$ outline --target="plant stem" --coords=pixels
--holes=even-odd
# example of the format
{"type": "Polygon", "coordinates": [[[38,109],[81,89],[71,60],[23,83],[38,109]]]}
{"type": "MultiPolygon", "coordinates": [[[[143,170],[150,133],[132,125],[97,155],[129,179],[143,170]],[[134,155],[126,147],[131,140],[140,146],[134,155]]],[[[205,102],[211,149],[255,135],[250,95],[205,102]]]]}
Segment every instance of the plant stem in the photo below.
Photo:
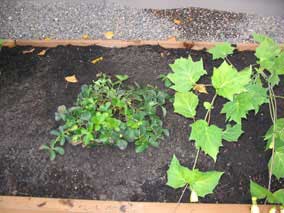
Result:
{"type": "Polygon", "coordinates": [[[282,96],[274,95],[275,99],[276,98],[284,99],[284,96],[282,96]]]}
{"type": "MultiPolygon", "coordinates": [[[[188,186],[188,184],[186,184],[178,201],[174,211],[175,212],[180,203],[183,196],[188,186]]],[[[193,170],[194,170],[197,164],[198,159],[200,151],[200,147],[197,151],[194,162],[192,169],[193,170]]],[[[210,116],[212,108],[210,108],[206,113],[204,120],[207,120],[208,124],[210,123],[210,116]]],[[[214,96],[215,97],[213,97],[211,102],[210,104],[212,107],[216,99],[217,95],[216,93],[214,96]]],[[[195,119],[194,120],[195,122],[195,119]]]]}
{"type": "MultiPolygon", "coordinates": [[[[270,114],[272,119],[273,125],[273,133],[275,132],[277,116],[277,103],[275,95],[272,87],[270,83],[269,85],[269,106],[270,114]]],[[[271,185],[273,170],[274,157],[275,147],[275,134],[273,134],[272,137],[272,147],[271,162],[269,170],[269,176],[268,189],[270,192],[271,188],[271,185]]],[[[265,203],[266,205],[267,200],[266,198],[265,203]]]]}

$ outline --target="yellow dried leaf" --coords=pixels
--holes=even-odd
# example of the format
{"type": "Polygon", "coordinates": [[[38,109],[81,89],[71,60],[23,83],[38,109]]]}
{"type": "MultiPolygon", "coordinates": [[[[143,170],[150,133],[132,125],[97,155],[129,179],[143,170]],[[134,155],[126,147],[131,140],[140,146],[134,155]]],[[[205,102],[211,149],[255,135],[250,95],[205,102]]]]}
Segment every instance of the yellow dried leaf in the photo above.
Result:
{"type": "Polygon", "coordinates": [[[67,82],[72,83],[77,83],[78,81],[75,75],[71,75],[73,76],[66,76],[65,79],[67,82]]]}
{"type": "Polygon", "coordinates": [[[45,37],[44,40],[46,41],[50,41],[52,39],[49,37],[45,37]]]}
{"type": "Polygon", "coordinates": [[[174,36],[169,37],[167,40],[170,41],[176,41],[176,37],[174,36]]]}
{"type": "Polygon", "coordinates": [[[84,34],[82,37],[82,39],[87,40],[90,38],[88,34],[84,34]]]}
{"type": "Polygon", "coordinates": [[[44,56],[46,53],[48,49],[46,49],[41,51],[36,55],[40,56],[44,56]]]}
{"type": "Polygon", "coordinates": [[[99,57],[91,61],[92,64],[95,64],[103,60],[103,57],[99,57]]]}
{"type": "Polygon", "coordinates": [[[178,25],[182,24],[181,23],[181,20],[178,19],[174,19],[174,23],[178,25]]]}
{"type": "Polygon", "coordinates": [[[110,39],[112,39],[114,35],[115,34],[111,31],[106,32],[104,34],[105,38],[110,39]]]}
{"type": "Polygon", "coordinates": [[[29,50],[25,50],[21,53],[25,54],[29,54],[34,52],[35,48],[33,48],[29,50]]]}
{"type": "Polygon", "coordinates": [[[204,84],[197,84],[194,86],[194,90],[200,92],[198,93],[203,93],[208,94],[206,87],[204,84]]]}

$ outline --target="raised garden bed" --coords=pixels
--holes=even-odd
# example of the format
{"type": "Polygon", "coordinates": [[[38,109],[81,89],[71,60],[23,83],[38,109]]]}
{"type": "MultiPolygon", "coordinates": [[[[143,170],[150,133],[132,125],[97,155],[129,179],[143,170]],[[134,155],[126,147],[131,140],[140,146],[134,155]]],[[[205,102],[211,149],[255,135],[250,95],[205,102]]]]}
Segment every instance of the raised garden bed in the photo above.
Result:
{"type": "MultiPolygon", "coordinates": [[[[195,60],[203,58],[205,68],[211,77],[213,68],[221,64],[220,60],[212,61],[212,56],[201,49],[214,46],[214,44],[185,42],[148,42],[123,42],[99,41],[92,43],[110,47],[118,46],[123,48],[110,48],[98,46],[87,46],[91,43],[87,41],[77,41],[72,43],[87,47],[61,46],[49,49],[43,57],[36,54],[47,48],[37,47],[32,54],[23,54],[24,51],[32,48],[27,46],[17,47],[11,49],[4,47],[0,53],[0,111],[1,115],[0,122],[1,127],[0,138],[0,195],[9,195],[72,198],[79,199],[170,202],[176,202],[179,198],[182,190],[174,190],[166,185],[166,172],[173,154],[177,156],[183,165],[192,166],[195,158],[196,150],[193,143],[188,141],[189,124],[192,122],[173,112],[171,103],[166,104],[168,111],[164,123],[164,127],[170,130],[170,136],[161,142],[158,148],[150,148],[145,152],[136,154],[132,145],[122,152],[116,148],[104,146],[89,149],[68,145],[65,149],[66,154],[51,162],[45,152],[39,151],[40,145],[47,143],[51,140],[50,130],[55,128],[59,125],[54,119],[54,115],[59,105],[71,106],[79,93],[81,85],[91,83],[100,71],[111,76],[118,74],[127,74],[129,77],[128,84],[136,82],[142,85],[151,84],[166,91],[162,81],[158,79],[160,74],[166,74],[171,71],[169,65],[177,58],[190,56],[195,60]],[[66,86],[65,77],[75,74],[80,82],[74,84],[70,84],[66,86]],[[103,60],[95,64],[90,63],[94,59],[102,56],[103,60]],[[157,44],[164,46],[172,49],[165,49],[157,44]]],[[[265,151],[265,144],[262,138],[271,125],[268,106],[261,107],[256,116],[253,111],[248,115],[248,119],[243,121],[243,128],[245,132],[237,143],[224,143],[216,163],[202,152],[197,163],[199,170],[212,170],[225,171],[213,194],[199,200],[205,203],[250,203],[249,181],[251,179],[262,185],[266,185],[268,181],[268,174],[267,163],[270,157],[270,153],[265,151]]],[[[239,45],[240,52],[236,52],[228,58],[239,70],[257,62],[253,50],[256,45],[239,45]]],[[[218,98],[210,118],[220,127],[224,128],[225,115],[219,113],[225,101],[218,98]]],[[[31,45],[49,47],[53,47],[59,44],[73,44],[69,41],[62,42],[44,41],[18,41],[17,45],[31,45]]],[[[213,88],[208,88],[209,94],[201,94],[198,98],[202,101],[211,101],[213,88]]],[[[278,100],[278,117],[284,117],[284,100],[278,100]]],[[[283,180],[278,181],[272,180],[272,191],[284,187],[283,180]]],[[[275,90],[275,94],[284,94],[284,84],[283,79],[275,90]]],[[[197,111],[198,116],[204,117],[206,110],[200,106],[197,111]]],[[[181,202],[188,202],[189,194],[187,190],[181,202]]],[[[200,79],[204,83],[210,83],[210,79],[205,76],[200,79]]],[[[7,46],[15,41],[7,41],[7,46]]]]}

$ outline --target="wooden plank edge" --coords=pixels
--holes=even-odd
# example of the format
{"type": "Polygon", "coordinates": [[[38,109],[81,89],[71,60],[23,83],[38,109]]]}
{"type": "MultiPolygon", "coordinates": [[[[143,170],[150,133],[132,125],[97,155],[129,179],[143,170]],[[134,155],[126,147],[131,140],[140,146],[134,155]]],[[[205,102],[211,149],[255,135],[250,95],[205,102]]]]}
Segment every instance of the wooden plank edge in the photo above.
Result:
{"type": "MultiPolygon", "coordinates": [[[[197,213],[235,213],[250,213],[250,205],[246,204],[189,204],[183,203],[179,205],[175,203],[166,203],[144,202],[109,201],[86,200],[70,199],[41,198],[31,197],[3,196],[0,196],[0,213],[50,213],[54,212],[59,213],[126,213],[160,213],[158,212],[167,213],[188,213],[192,212],[197,213]]],[[[261,213],[268,212],[272,205],[259,205],[260,211],[261,213]]]]}
{"type": "MultiPolygon", "coordinates": [[[[2,45],[8,47],[21,46],[25,46],[42,47],[51,48],[56,47],[61,45],[64,46],[70,45],[75,46],[89,46],[96,45],[104,47],[115,48],[120,48],[132,46],[142,46],[149,45],[153,46],[158,45],[164,48],[169,49],[191,49],[196,50],[209,49],[213,47],[220,42],[212,42],[190,41],[169,41],[141,40],[126,41],[122,40],[5,40],[2,45]]],[[[236,45],[236,48],[240,51],[254,51],[258,45],[254,43],[241,43],[236,45]]]]}

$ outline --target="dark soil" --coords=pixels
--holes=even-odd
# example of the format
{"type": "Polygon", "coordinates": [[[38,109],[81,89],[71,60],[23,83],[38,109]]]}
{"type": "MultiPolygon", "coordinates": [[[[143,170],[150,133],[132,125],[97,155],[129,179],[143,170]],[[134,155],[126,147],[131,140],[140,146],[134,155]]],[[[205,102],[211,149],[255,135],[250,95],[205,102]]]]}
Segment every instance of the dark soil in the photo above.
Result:
{"type": "MultiPolygon", "coordinates": [[[[0,54],[0,181],[0,195],[21,195],[51,197],[143,201],[158,201],[177,202],[182,190],[175,190],[165,185],[166,181],[166,172],[173,153],[179,158],[184,165],[191,167],[196,153],[194,143],[188,141],[189,127],[190,121],[174,113],[170,104],[167,105],[168,113],[164,123],[166,128],[170,129],[170,137],[160,143],[159,148],[151,148],[140,154],[136,154],[132,145],[123,151],[113,147],[99,147],[91,149],[84,149],[79,146],[66,145],[66,154],[51,162],[47,154],[39,149],[40,145],[49,142],[53,137],[48,133],[59,125],[54,119],[54,114],[58,106],[63,104],[71,106],[80,90],[82,84],[89,83],[96,78],[96,73],[103,72],[111,75],[118,74],[126,74],[130,76],[129,84],[135,81],[142,85],[151,84],[164,89],[163,84],[157,77],[161,74],[171,72],[168,64],[173,62],[177,57],[190,55],[195,59],[203,58],[206,70],[211,74],[213,67],[219,65],[220,61],[212,63],[211,56],[203,51],[177,50],[168,50],[158,47],[131,47],[120,49],[110,49],[93,46],[94,47],[60,47],[48,50],[46,55],[42,57],[36,55],[41,49],[36,49],[34,53],[23,55],[21,51],[31,49],[27,47],[9,49],[3,48],[0,54]],[[80,83],[65,85],[64,76],[75,73],[80,83]],[[104,60],[94,65],[89,61],[102,55],[104,60]]],[[[245,132],[238,143],[224,143],[216,163],[210,158],[201,153],[198,162],[198,167],[202,170],[210,170],[214,169],[225,172],[214,194],[205,197],[201,202],[244,203],[250,203],[249,182],[250,178],[265,186],[268,181],[267,163],[270,153],[264,151],[263,136],[271,124],[268,107],[264,106],[260,110],[258,114],[250,113],[247,120],[243,121],[243,128],[245,132]]],[[[237,52],[229,59],[239,69],[255,63],[255,58],[253,52],[237,52]]],[[[219,126],[224,127],[225,116],[218,114],[225,100],[218,98],[212,114],[212,122],[219,126]]],[[[284,181],[273,181],[273,189],[284,187],[284,181]]],[[[279,116],[284,116],[284,102],[279,100],[279,116]]],[[[275,93],[284,95],[283,78],[281,84],[275,93]]],[[[212,95],[199,95],[202,101],[211,100],[212,95]]],[[[198,115],[204,118],[205,111],[199,106],[198,115]]],[[[210,83],[209,78],[202,78],[201,82],[210,83]]],[[[188,191],[182,200],[188,202],[188,191]]]]}

